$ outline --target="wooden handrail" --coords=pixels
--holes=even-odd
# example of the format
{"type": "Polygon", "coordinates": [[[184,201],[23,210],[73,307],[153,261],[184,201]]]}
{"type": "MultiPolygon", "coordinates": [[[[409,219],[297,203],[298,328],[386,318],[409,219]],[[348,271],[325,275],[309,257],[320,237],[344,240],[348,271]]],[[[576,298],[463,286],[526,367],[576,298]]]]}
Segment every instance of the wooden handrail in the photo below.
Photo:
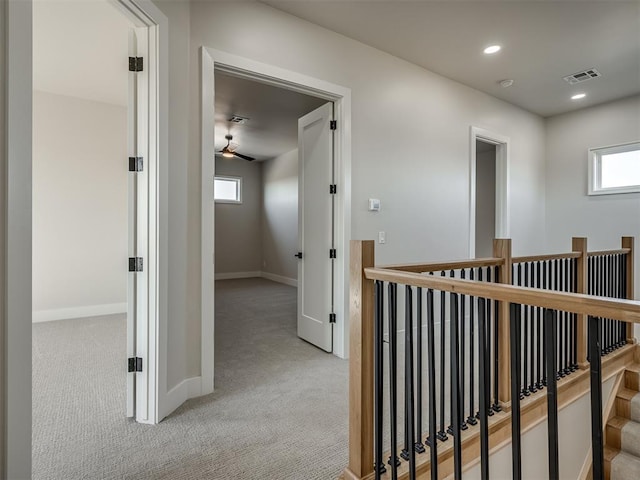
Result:
{"type": "Polygon", "coordinates": [[[554,254],[536,255],[528,256],[512,257],[512,263],[526,263],[531,262],[553,260],[557,259],[578,258],[582,255],[578,252],[570,252],[566,253],[554,254]]]}
{"type": "Polygon", "coordinates": [[[588,252],[587,255],[589,257],[597,256],[612,255],[626,254],[630,252],[632,250],[629,248],[620,248],[622,249],[612,250],[596,251],[592,252],[588,252]]]}
{"type": "Polygon", "coordinates": [[[628,300],[569,293],[540,289],[482,282],[444,277],[426,276],[408,272],[403,272],[378,268],[364,268],[366,278],[373,281],[378,280],[467,295],[506,302],[539,307],[636,323],[640,323],[640,302],[628,300]]]}
{"type": "Polygon", "coordinates": [[[504,259],[500,258],[482,258],[478,259],[470,259],[447,261],[428,263],[403,264],[383,266],[379,268],[418,273],[424,273],[440,271],[464,269],[469,268],[478,268],[490,266],[500,266],[504,263],[504,259]]]}

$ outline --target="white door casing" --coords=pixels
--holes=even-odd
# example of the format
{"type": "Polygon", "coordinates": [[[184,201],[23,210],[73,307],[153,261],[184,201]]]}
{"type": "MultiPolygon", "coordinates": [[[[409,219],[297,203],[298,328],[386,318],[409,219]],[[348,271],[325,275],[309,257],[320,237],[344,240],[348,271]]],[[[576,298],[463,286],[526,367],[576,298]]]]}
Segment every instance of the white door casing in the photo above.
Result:
{"type": "Polygon", "coordinates": [[[329,192],[329,186],[334,183],[333,174],[333,131],[330,127],[330,122],[333,118],[333,103],[329,102],[299,119],[298,124],[299,203],[298,210],[298,227],[299,249],[303,256],[298,261],[298,336],[328,352],[333,352],[333,332],[329,317],[333,307],[333,260],[330,256],[330,250],[334,248],[334,233],[333,196],[329,192]]]}

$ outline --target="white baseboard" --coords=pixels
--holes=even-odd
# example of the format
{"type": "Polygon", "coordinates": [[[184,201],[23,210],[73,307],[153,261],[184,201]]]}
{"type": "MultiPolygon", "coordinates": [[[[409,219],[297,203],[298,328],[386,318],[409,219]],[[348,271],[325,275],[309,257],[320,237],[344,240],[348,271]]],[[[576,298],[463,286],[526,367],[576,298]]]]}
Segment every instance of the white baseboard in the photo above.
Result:
{"type": "Polygon", "coordinates": [[[248,278],[261,277],[262,272],[258,271],[251,272],[242,272],[220,273],[215,273],[215,280],[239,279],[248,278]]]}
{"type": "Polygon", "coordinates": [[[169,391],[166,396],[162,411],[160,417],[160,421],[168,415],[170,414],[183,404],[186,400],[200,396],[202,391],[202,381],[201,376],[189,378],[184,380],[169,391]]]}
{"type": "Polygon", "coordinates": [[[261,274],[262,278],[285,284],[293,287],[297,287],[298,285],[297,279],[295,279],[263,271],[261,274]]]}
{"type": "Polygon", "coordinates": [[[50,321],[89,317],[125,313],[127,312],[127,303],[121,303],[75,307],[47,310],[34,311],[32,314],[32,322],[35,323],[50,321]]]}

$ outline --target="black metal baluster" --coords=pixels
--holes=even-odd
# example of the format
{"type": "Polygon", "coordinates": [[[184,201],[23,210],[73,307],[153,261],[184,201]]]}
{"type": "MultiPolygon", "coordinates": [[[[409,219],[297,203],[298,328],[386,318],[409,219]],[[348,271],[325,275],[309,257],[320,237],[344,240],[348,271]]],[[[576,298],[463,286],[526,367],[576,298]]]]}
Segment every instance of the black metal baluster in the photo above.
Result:
{"type": "Polygon", "coordinates": [[[423,427],[422,416],[422,396],[423,390],[422,355],[423,345],[422,334],[423,312],[423,305],[422,301],[423,297],[422,288],[417,288],[417,305],[416,309],[417,313],[416,348],[416,366],[417,370],[416,375],[416,403],[417,407],[416,416],[416,434],[415,451],[418,453],[425,453],[425,448],[422,442],[423,427]]]}
{"type": "MultiPolygon", "coordinates": [[[[542,370],[542,382],[541,388],[547,385],[547,369],[548,361],[546,353],[546,328],[543,323],[542,341],[543,345],[542,370]]],[[[542,267],[542,288],[547,289],[549,283],[548,278],[549,278],[550,262],[544,261],[542,267]]]]}
{"type": "MultiPolygon", "coordinates": [[[[497,300],[493,302],[494,312],[494,327],[493,331],[494,347],[494,373],[493,377],[494,395],[494,401],[492,406],[492,410],[497,412],[502,410],[499,401],[499,348],[499,315],[500,311],[498,307],[498,302],[497,300]]],[[[495,284],[499,282],[499,267],[495,266],[494,269],[495,284]]]]}
{"type": "MultiPolygon", "coordinates": [[[[565,356],[564,345],[566,312],[560,312],[559,314],[557,323],[559,328],[559,335],[557,344],[558,352],[558,377],[565,377],[564,362],[565,356]]],[[[564,291],[564,282],[566,275],[564,263],[563,259],[559,259],[559,283],[557,286],[557,291],[564,291]]]]}
{"type": "MultiPolygon", "coordinates": [[[[469,344],[470,350],[470,380],[469,403],[469,415],[466,421],[471,425],[476,425],[477,421],[475,415],[475,404],[474,400],[475,384],[475,328],[474,324],[475,322],[475,314],[476,308],[475,301],[475,297],[471,296],[470,299],[470,340],[469,344]]],[[[474,269],[471,267],[469,276],[470,280],[474,280],[474,269]]],[[[479,347],[479,352],[483,351],[479,347]]]]}
{"type": "MultiPolygon", "coordinates": [[[[492,340],[494,337],[491,330],[492,330],[491,319],[494,318],[492,314],[492,302],[487,300],[487,318],[489,319],[487,329],[488,333],[487,338],[487,346],[489,354],[489,358],[491,358],[492,345],[492,340]]],[[[486,372],[487,376],[486,380],[488,385],[491,385],[492,378],[499,374],[498,373],[497,369],[493,374],[490,369],[486,372]]],[[[491,267],[486,267],[486,281],[490,284],[492,281],[492,271],[491,267]]],[[[494,414],[494,409],[492,408],[490,402],[489,407],[488,415],[491,416],[494,414]]],[[[497,405],[498,401],[497,396],[493,405],[497,405]]],[[[495,361],[493,365],[497,365],[495,361]]],[[[493,344],[495,347],[495,342],[493,344]]],[[[494,347],[494,351],[496,351],[494,347]]]]}
{"type": "Polygon", "coordinates": [[[408,456],[409,468],[409,476],[410,480],[415,480],[416,476],[415,451],[415,432],[414,428],[415,422],[414,399],[413,340],[413,289],[408,284],[405,288],[405,407],[405,412],[407,431],[405,435],[408,440],[406,446],[408,456]]]}
{"type": "MultiPolygon", "coordinates": [[[[570,367],[570,338],[571,333],[570,324],[570,316],[571,316],[569,312],[564,312],[565,336],[564,352],[563,356],[564,360],[563,371],[565,375],[571,374],[570,367]]],[[[564,271],[565,269],[564,287],[563,291],[568,292],[570,291],[570,277],[571,273],[569,259],[564,259],[563,263],[565,264],[564,271]]]]}
{"type": "Polygon", "coordinates": [[[433,290],[429,289],[427,291],[427,345],[428,367],[429,412],[429,435],[426,442],[430,449],[430,462],[431,480],[438,480],[437,441],[437,431],[436,403],[435,352],[434,301],[433,290]]]}
{"type": "Polygon", "coordinates": [[[390,456],[388,463],[391,467],[392,480],[397,480],[397,467],[401,464],[397,454],[397,285],[389,282],[388,289],[388,322],[389,326],[388,330],[389,338],[389,357],[390,411],[390,456]]]}
{"type": "MultiPolygon", "coordinates": [[[[445,309],[446,303],[446,295],[444,291],[441,291],[440,302],[440,381],[440,428],[437,437],[440,441],[446,441],[448,438],[445,429],[445,331],[446,313],[445,309]]],[[[441,271],[441,276],[445,277],[445,272],[441,271]]]]}
{"type": "MultiPolygon", "coordinates": [[[[523,374],[522,378],[523,382],[522,394],[526,396],[530,396],[527,379],[528,375],[529,347],[529,311],[530,309],[528,305],[524,305],[524,312],[523,345],[523,374]]],[[[523,286],[529,287],[529,264],[525,262],[524,269],[524,273],[523,286]]]]}
{"type": "Polygon", "coordinates": [[[545,310],[544,314],[547,350],[547,356],[549,360],[547,394],[548,424],[548,444],[549,466],[549,480],[558,480],[559,476],[558,456],[558,422],[557,399],[557,382],[555,373],[551,367],[555,362],[556,350],[556,330],[553,325],[557,320],[557,312],[553,310],[545,310]]]}
{"type": "Polygon", "coordinates": [[[588,316],[589,343],[588,348],[589,352],[590,366],[591,425],[592,435],[592,459],[593,479],[604,479],[603,431],[602,410],[602,386],[601,363],[601,345],[598,334],[599,330],[599,318],[588,316]]]}
{"type": "Polygon", "coordinates": [[[459,334],[458,323],[459,319],[458,298],[458,294],[450,294],[450,305],[451,319],[450,342],[451,374],[450,383],[451,405],[451,420],[453,432],[454,452],[454,478],[458,480],[462,478],[462,457],[461,434],[461,417],[459,397],[459,372],[460,368],[459,359],[459,334]]]}
{"type": "Polygon", "coordinates": [[[383,376],[384,338],[383,323],[384,301],[383,292],[384,287],[382,281],[377,280],[375,284],[375,304],[374,347],[374,363],[375,367],[374,386],[375,397],[374,408],[374,415],[375,423],[374,427],[375,435],[374,461],[375,479],[379,480],[382,473],[386,472],[382,456],[383,432],[383,376]]]}
{"type": "MultiPolygon", "coordinates": [[[[461,429],[465,431],[468,427],[465,419],[464,412],[465,386],[465,381],[466,377],[465,373],[466,369],[465,354],[465,349],[466,345],[465,338],[466,308],[466,299],[465,295],[461,295],[460,298],[460,364],[461,368],[460,383],[460,413],[461,429]]],[[[461,269],[461,278],[465,280],[465,270],[461,269]]]]}
{"type": "MultiPolygon", "coordinates": [[[[540,307],[536,307],[536,339],[537,351],[536,374],[536,380],[535,387],[537,390],[542,388],[543,351],[542,353],[543,343],[541,339],[542,333],[542,310],[540,307]]],[[[536,288],[542,288],[542,262],[536,262],[536,288]]]]}
{"type": "Polygon", "coordinates": [[[521,334],[520,329],[521,323],[521,316],[520,305],[510,303],[510,334],[511,352],[510,359],[512,376],[511,395],[511,403],[512,409],[511,413],[512,433],[512,479],[519,480],[522,478],[521,455],[521,428],[520,405],[521,381],[520,377],[521,373],[521,334]]]}
{"type": "Polygon", "coordinates": [[[488,386],[486,380],[486,373],[489,368],[489,353],[487,349],[486,328],[486,306],[484,298],[478,298],[478,324],[479,346],[479,406],[480,428],[481,458],[481,479],[486,480],[489,478],[489,442],[488,419],[487,412],[489,408],[489,395],[488,386]]]}
{"type": "MultiPolygon", "coordinates": [[[[560,271],[559,260],[555,258],[554,263],[554,290],[559,292],[560,288],[560,271]]],[[[561,367],[560,363],[561,359],[561,355],[558,353],[556,361],[556,378],[559,379],[560,377],[561,367]]],[[[555,327],[561,344],[562,335],[561,322],[559,321],[555,327]]]]}
{"type": "MultiPolygon", "coordinates": [[[[454,398],[450,398],[450,421],[446,431],[449,434],[453,436],[454,432],[452,423],[454,402],[454,398]]],[[[454,320],[454,312],[450,310],[452,305],[451,298],[452,293],[449,293],[450,311],[450,323],[452,324],[454,320]]],[[[449,354],[450,356],[450,362],[452,362],[454,352],[450,350],[449,354]]],[[[452,278],[454,277],[454,272],[452,269],[449,276],[452,278]]],[[[456,310],[455,314],[455,318],[458,319],[458,313],[456,310]]],[[[450,325],[450,340],[452,333],[452,328],[450,325]]],[[[456,356],[460,353],[456,351],[456,356]]],[[[450,385],[450,392],[451,390],[451,383],[450,385]]],[[[450,379],[451,382],[451,376],[450,379]]]]}

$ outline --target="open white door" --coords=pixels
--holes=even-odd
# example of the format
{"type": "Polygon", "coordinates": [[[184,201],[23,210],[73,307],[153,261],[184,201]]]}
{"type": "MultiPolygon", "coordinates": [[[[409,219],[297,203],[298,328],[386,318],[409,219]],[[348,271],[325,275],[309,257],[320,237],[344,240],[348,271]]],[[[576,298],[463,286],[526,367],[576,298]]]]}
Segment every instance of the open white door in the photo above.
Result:
{"type": "MultiPolygon", "coordinates": [[[[147,346],[149,337],[148,326],[149,311],[148,278],[150,269],[148,263],[148,239],[149,207],[148,203],[149,181],[148,165],[146,161],[149,157],[149,125],[148,74],[144,69],[140,71],[129,71],[128,141],[129,155],[128,161],[129,177],[128,187],[129,261],[127,326],[127,380],[126,413],[127,417],[135,417],[137,421],[148,422],[149,372],[147,346]]],[[[130,37],[130,58],[147,58],[149,28],[137,28],[132,31],[130,37]]]]}
{"type": "Polygon", "coordinates": [[[336,255],[334,244],[334,196],[330,188],[334,183],[333,131],[332,126],[334,104],[330,102],[299,119],[298,125],[299,175],[299,234],[298,299],[298,321],[297,325],[299,337],[328,352],[333,350],[333,337],[331,316],[333,312],[334,259],[336,255]]]}

